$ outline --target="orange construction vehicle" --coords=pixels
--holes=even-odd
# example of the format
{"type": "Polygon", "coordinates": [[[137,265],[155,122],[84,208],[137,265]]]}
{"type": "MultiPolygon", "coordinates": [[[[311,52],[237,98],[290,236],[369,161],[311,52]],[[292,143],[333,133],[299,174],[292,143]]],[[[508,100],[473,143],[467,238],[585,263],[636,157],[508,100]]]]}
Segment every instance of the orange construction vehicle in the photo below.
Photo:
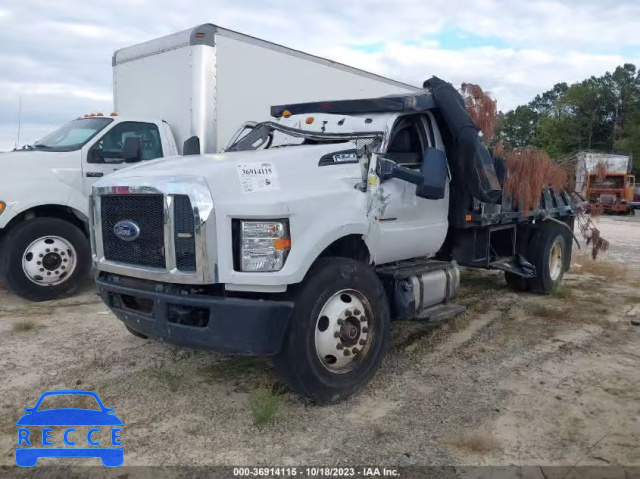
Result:
{"type": "Polygon", "coordinates": [[[634,209],[633,205],[634,199],[635,177],[625,172],[607,172],[603,175],[596,173],[589,173],[586,186],[586,197],[590,204],[590,214],[596,214],[608,213],[611,214],[634,214],[634,209]]]}

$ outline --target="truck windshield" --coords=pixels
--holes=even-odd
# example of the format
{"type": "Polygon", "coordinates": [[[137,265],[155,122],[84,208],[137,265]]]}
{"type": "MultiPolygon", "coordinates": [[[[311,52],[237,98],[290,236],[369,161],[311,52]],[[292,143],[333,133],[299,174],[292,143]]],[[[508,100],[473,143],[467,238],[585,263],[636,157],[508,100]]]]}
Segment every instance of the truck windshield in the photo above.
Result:
{"type": "Polygon", "coordinates": [[[111,118],[99,118],[88,118],[76,119],[66,124],[57,130],[49,134],[42,139],[34,143],[32,148],[37,149],[42,149],[48,151],[71,151],[79,149],[83,146],[100,131],[113,121],[111,118]]]}
{"type": "Polygon", "coordinates": [[[244,132],[225,150],[229,152],[277,148],[301,145],[309,145],[354,142],[358,147],[375,142],[382,137],[383,133],[374,131],[338,133],[326,132],[316,132],[292,128],[273,122],[264,122],[251,127],[248,133],[244,132]]]}

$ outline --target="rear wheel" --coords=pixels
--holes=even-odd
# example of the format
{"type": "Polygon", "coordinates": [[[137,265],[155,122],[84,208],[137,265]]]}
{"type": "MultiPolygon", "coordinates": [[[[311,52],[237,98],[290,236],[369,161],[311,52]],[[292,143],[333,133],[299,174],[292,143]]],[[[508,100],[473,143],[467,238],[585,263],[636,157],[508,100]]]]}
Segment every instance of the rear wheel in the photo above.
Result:
{"type": "Polygon", "coordinates": [[[348,258],[323,258],[317,263],[294,293],[295,305],[289,329],[283,349],[274,359],[276,369],[283,379],[299,394],[321,403],[331,403],[339,401],[357,392],[368,382],[378,369],[386,352],[389,332],[389,311],[385,291],[374,271],[363,263],[348,258]]]}
{"type": "Polygon", "coordinates": [[[5,282],[15,294],[32,301],[42,301],[55,299],[73,293],[87,277],[91,266],[90,248],[88,240],[81,230],[72,224],[58,218],[33,218],[18,225],[9,231],[4,239],[0,269],[5,282]]]}
{"type": "Polygon", "coordinates": [[[514,290],[520,292],[526,292],[530,290],[530,285],[527,279],[521,276],[505,271],[505,279],[508,285],[514,290]]]}
{"type": "Polygon", "coordinates": [[[536,231],[528,247],[528,259],[536,267],[536,277],[529,279],[528,281],[532,291],[544,294],[549,294],[557,289],[562,281],[565,270],[565,260],[567,244],[566,236],[560,228],[553,226],[543,227],[536,231]]]}

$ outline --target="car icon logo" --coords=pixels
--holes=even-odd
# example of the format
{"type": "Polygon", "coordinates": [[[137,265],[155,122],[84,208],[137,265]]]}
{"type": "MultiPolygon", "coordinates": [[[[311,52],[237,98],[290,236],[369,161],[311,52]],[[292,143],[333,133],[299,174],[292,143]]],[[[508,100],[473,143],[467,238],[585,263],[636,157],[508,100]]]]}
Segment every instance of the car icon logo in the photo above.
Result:
{"type": "Polygon", "coordinates": [[[130,220],[122,220],[115,224],[113,228],[114,234],[120,239],[128,242],[136,240],[140,235],[141,231],[139,225],[134,222],[130,220]]]}
{"type": "Polygon", "coordinates": [[[26,414],[17,421],[18,431],[18,445],[15,451],[15,462],[20,467],[34,467],[40,457],[57,458],[100,458],[104,466],[113,467],[121,466],[124,461],[124,453],[121,444],[121,430],[123,423],[114,413],[114,408],[106,408],[95,392],[75,390],[48,391],[41,395],[34,407],[25,409],[26,414]],[[69,396],[84,396],[98,409],[68,408],[42,409],[40,404],[50,396],[63,396],[65,404],[69,396]],[[64,427],[62,438],[66,447],[54,447],[52,437],[56,426],[64,427]],[[89,427],[86,433],[79,431],[75,427],[89,427]],[[36,431],[36,427],[42,427],[41,435],[36,431]],[[104,437],[104,429],[108,429],[108,435],[104,437]],[[87,447],[81,447],[85,440],[87,447]]]}

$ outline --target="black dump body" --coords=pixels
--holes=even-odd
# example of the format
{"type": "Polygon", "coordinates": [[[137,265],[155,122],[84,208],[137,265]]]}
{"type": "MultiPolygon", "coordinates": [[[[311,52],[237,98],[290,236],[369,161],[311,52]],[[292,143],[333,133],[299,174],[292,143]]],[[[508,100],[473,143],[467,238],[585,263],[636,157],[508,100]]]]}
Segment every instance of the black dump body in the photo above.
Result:
{"type": "Polygon", "coordinates": [[[496,261],[516,255],[516,232],[527,229],[527,225],[550,220],[566,224],[568,230],[573,228],[573,212],[570,199],[566,192],[555,192],[548,188],[542,190],[539,205],[530,211],[521,211],[511,198],[507,198],[503,190],[506,174],[506,168],[503,160],[492,156],[482,141],[477,127],[466,110],[463,98],[452,85],[436,77],[424,81],[424,93],[393,96],[370,99],[331,101],[272,106],[271,116],[280,117],[287,110],[292,114],[318,113],[353,114],[400,112],[415,113],[429,110],[436,118],[442,137],[451,171],[448,238],[439,256],[447,260],[456,259],[459,263],[482,267],[496,267],[496,261]]]}

